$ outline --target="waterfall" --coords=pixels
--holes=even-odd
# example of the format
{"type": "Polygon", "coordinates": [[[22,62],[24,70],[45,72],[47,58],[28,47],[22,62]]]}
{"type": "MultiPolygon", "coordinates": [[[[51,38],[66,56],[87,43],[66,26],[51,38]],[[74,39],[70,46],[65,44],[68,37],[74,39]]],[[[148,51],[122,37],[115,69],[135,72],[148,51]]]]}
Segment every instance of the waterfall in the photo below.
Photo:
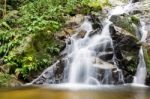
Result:
{"type": "MultiPolygon", "coordinates": [[[[62,60],[59,61],[51,67],[46,70],[41,76],[41,80],[38,78],[32,82],[38,81],[36,82],[40,83],[40,84],[44,82],[49,84],[50,83],[54,84],[59,83],[63,83],[73,85],[85,84],[90,85],[97,85],[108,84],[106,85],[123,84],[124,82],[124,76],[119,66],[120,66],[117,60],[117,59],[112,38],[110,32],[110,26],[114,23],[111,20],[112,16],[127,14],[134,9],[133,4],[134,1],[131,0],[127,5],[122,6],[118,6],[112,9],[109,13],[108,17],[104,20],[103,20],[102,24],[103,26],[96,29],[92,28],[94,23],[91,17],[92,16],[85,16],[83,21],[80,26],[76,29],[74,34],[66,40],[66,47],[64,51],[63,51],[65,54],[62,60]],[[103,58],[107,56],[105,55],[109,55],[109,59],[104,60],[106,59],[103,58]],[[47,71],[51,70],[51,72],[47,71]],[[57,73],[59,74],[57,77],[57,73]]],[[[143,53],[143,48],[142,45],[139,51],[139,63],[138,63],[136,75],[135,75],[133,83],[140,84],[144,84],[145,82],[146,77],[147,73],[146,70],[146,66],[143,53]]],[[[146,42],[147,32],[145,28],[145,23],[141,20],[140,34],[136,33],[137,37],[139,38],[141,42],[146,42]]],[[[96,23],[101,24],[100,22],[96,23]]]]}
{"type": "MultiPolygon", "coordinates": [[[[92,76],[92,75],[97,72],[91,68],[96,67],[100,67],[100,65],[102,65],[95,62],[94,61],[99,58],[98,57],[97,54],[99,50],[98,48],[100,48],[102,50],[101,53],[105,52],[107,48],[109,48],[113,49],[113,45],[109,30],[109,25],[110,27],[111,22],[107,22],[103,29],[101,33],[99,32],[91,37],[89,35],[92,30],[92,26],[86,16],[84,23],[80,26],[79,30],[83,30],[87,31],[87,32],[84,38],[77,38],[76,35],[78,34],[75,34],[72,38],[71,36],[71,41],[72,41],[70,46],[71,46],[69,50],[72,49],[71,53],[68,55],[72,57],[72,62],[70,64],[69,79],[69,83],[92,83],[99,84],[102,83],[98,81],[97,78],[92,76]]],[[[103,78],[107,78],[109,77],[105,77],[103,78]]],[[[105,68],[104,66],[103,68],[105,68]]]]}
{"type": "MultiPolygon", "coordinates": [[[[141,45],[139,52],[139,63],[138,63],[136,75],[135,75],[133,83],[136,84],[145,84],[145,81],[147,73],[146,64],[144,58],[143,52],[143,48],[141,45]]],[[[146,42],[147,34],[147,32],[145,28],[146,27],[144,22],[142,20],[140,21],[141,25],[140,34],[141,32],[140,36],[141,35],[140,39],[142,39],[139,41],[143,42],[146,42]]]]}
{"type": "MultiPolygon", "coordinates": [[[[101,64],[94,63],[93,61],[96,59],[97,59],[97,50],[94,50],[98,48],[98,47],[102,49],[103,50],[99,53],[107,52],[105,51],[109,48],[113,50],[112,51],[114,50],[113,45],[112,39],[110,35],[109,26],[113,23],[108,20],[110,19],[112,15],[119,15],[124,13],[128,13],[132,8],[132,4],[131,1],[128,5],[124,6],[119,6],[115,7],[111,12],[110,10],[110,16],[109,14],[108,19],[105,20],[105,25],[103,28],[101,33],[98,33],[92,37],[89,37],[89,33],[92,31],[92,27],[90,22],[86,19],[79,29],[82,29],[87,31],[87,32],[84,38],[76,38],[75,34],[71,39],[72,42],[70,46],[72,46],[71,49],[72,49],[71,53],[72,61],[69,65],[70,65],[69,79],[69,83],[88,83],[92,82],[96,84],[101,84],[101,83],[106,84],[108,84],[113,81],[111,81],[112,77],[112,73],[111,69],[106,69],[103,76],[104,76],[102,80],[100,81],[98,81],[98,80],[97,77],[94,77],[90,74],[95,73],[99,73],[96,71],[92,71],[92,67],[97,66],[98,68],[101,64]]],[[[123,79],[122,71],[118,68],[114,60],[115,55],[112,59],[114,68],[117,68],[117,72],[118,71],[122,72],[118,74],[119,82],[124,82],[123,79]]],[[[105,68],[105,66],[103,65],[104,67],[102,68],[105,68]]],[[[106,65],[107,67],[107,64],[106,65]]]]}

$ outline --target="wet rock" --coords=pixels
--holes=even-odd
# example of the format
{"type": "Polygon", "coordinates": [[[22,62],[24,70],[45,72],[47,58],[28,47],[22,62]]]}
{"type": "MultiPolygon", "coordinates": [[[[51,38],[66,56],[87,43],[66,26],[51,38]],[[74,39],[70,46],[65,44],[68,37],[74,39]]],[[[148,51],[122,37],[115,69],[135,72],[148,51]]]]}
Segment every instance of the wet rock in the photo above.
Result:
{"type": "Polygon", "coordinates": [[[117,68],[108,69],[107,67],[107,69],[103,68],[105,69],[100,69],[96,68],[96,69],[98,72],[97,76],[96,74],[98,80],[100,80],[98,81],[102,83],[100,84],[111,84],[115,85],[122,84],[124,83],[123,78],[119,77],[122,75],[122,71],[117,69],[117,68]]]}
{"type": "MultiPolygon", "coordinates": [[[[148,74],[147,73],[146,84],[149,85],[150,85],[150,78],[149,80],[150,76],[150,1],[148,0],[139,0],[141,2],[135,3],[133,11],[131,14],[135,16],[143,22],[144,22],[146,26],[145,27],[145,28],[148,32],[147,38],[145,43],[141,42],[141,43],[143,47],[144,54],[144,58],[146,63],[148,74]]],[[[133,1],[137,1],[138,0],[133,0],[133,1]]]]}
{"type": "Polygon", "coordinates": [[[99,23],[94,23],[92,26],[94,30],[98,28],[102,28],[101,27],[99,23]]]}
{"type": "Polygon", "coordinates": [[[134,79],[133,75],[129,75],[124,77],[124,82],[127,83],[132,83],[134,79]]]}
{"type": "Polygon", "coordinates": [[[85,36],[86,32],[85,30],[83,30],[79,31],[79,33],[77,35],[78,38],[83,38],[85,36]]]}
{"type": "Polygon", "coordinates": [[[150,76],[147,76],[146,81],[146,85],[150,86],[150,76]]]}
{"type": "Polygon", "coordinates": [[[99,58],[105,61],[110,62],[112,61],[113,57],[113,52],[102,52],[98,54],[99,58]]]}
{"type": "Polygon", "coordinates": [[[121,80],[120,77],[121,79],[120,75],[122,75],[122,71],[120,70],[114,65],[110,63],[104,61],[98,58],[96,58],[94,62],[96,64],[92,67],[95,67],[90,69],[94,69],[90,71],[97,71],[95,73],[91,74],[92,76],[93,77],[97,79],[98,79],[98,81],[102,84],[123,84],[123,77],[121,80]]]}
{"type": "MultiPolygon", "coordinates": [[[[137,63],[138,61],[138,57],[139,49],[141,44],[139,43],[137,42],[139,42],[136,37],[135,37],[131,34],[125,30],[122,29],[118,27],[110,26],[110,30],[112,37],[114,46],[115,60],[119,68],[123,70],[124,76],[125,81],[129,81],[131,80],[129,79],[131,75],[134,76],[136,72],[137,63]]],[[[126,82],[128,83],[130,82],[126,82]]]]}
{"type": "Polygon", "coordinates": [[[94,30],[89,33],[89,37],[91,37],[97,34],[100,34],[101,32],[101,30],[100,29],[96,29],[94,30]]]}
{"type": "Polygon", "coordinates": [[[141,1],[139,0],[132,0],[132,3],[135,3],[141,1]]]}
{"type": "Polygon", "coordinates": [[[102,60],[98,58],[96,58],[94,62],[94,64],[98,64],[99,65],[94,65],[94,67],[97,67],[101,69],[110,69],[117,68],[115,66],[109,63],[102,60]]]}
{"type": "Polygon", "coordinates": [[[58,61],[53,65],[48,68],[36,79],[32,81],[32,84],[55,84],[65,82],[63,81],[64,77],[64,72],[65,64],[65,60],[62,60],[58,61]]]}
{"type": "Polygon", "coordinates": [[[84,15],[80,14],[77,14],[76,16],[69,18],[67,22],[66,21],[66,26],[70,26],[71,27],[75,26],[76,28],[76,26],[81,24],[81,23],[84,19],[84,15]]]}
{"type": "Polygon", "coordinates": [[[110,20],[111,21],[112,21],[114,25],[119,27],[127,31],[129,32],[127,33],[130,33],[135,36],[136,35],[136,31],[134,27],[134,24],[132,20],[131,16],[125,15],[126,14],[122,15],[113,15],[110,20]]]}
{"type": "Polygon", "coordinates": [[[91,20],[93,24],[92,23],[93,30],[99,29],[102,30],[103,26],[99,17],[98,19],[98,16],[97,16],[93,14],[91,16],[90,14],[91,20]]]}

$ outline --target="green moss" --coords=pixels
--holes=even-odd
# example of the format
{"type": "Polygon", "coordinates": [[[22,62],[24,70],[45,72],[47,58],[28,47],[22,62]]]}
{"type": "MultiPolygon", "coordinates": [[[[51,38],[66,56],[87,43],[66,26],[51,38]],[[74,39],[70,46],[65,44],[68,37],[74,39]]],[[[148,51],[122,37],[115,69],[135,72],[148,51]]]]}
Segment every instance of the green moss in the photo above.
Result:
{"type": "Polygon", "coordinates": [[[135,57],[133,58],[132,58],[131,62],[130,60],[128,65],[127,67],[127,70],[131,75],[135,75],[137,68],[137,58],[135,57]]]}
{"type": "Polygon", "coordinates": [[[123,15],[117,16],[119,15],[115,16],[115,14],[111,19],[112,22],[117,26],[127,31],[133,35],[135,36],[136,35],[136,31],[133,25],[133,24],[138,25],[139,25],[139,19],[134,16],[130,15],[132,16],[128,15],[123,15]]]}
{"type": "Polygon", "coordinates": [[[132,23],[133,23],[137,26],[140,24],[140,20],[137,16],[133,15],[134,16],[131,16],[132,23]]]}
{"type": "Polygon", "coordinates": [[[120,21],[120,26],[124,29],[128,31],[128,32],[133,34],[134,36],[135,34],[135,30],[133,26],[132,27],[132,22],[130,17],[125,17],[122,21],[121,23],[120,21]]]}

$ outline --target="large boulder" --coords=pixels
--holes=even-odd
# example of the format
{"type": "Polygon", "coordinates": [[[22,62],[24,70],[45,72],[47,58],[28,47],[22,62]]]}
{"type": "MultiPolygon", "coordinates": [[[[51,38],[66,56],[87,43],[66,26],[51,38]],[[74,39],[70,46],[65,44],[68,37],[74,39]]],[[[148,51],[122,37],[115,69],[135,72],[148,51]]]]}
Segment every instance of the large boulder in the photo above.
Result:
{"type": "MultiPolygon", "coordinates": [[[[134,74],[135,75],[138,62],[138,60],[139,46],[142,45],[144,50],[144,56],[147,68],[148,73],[146,81],[147,86],[148,85],[150,85],[150,53],[150,34],[150,19],[149,14],[150,16],[150,10],[149,5],[150,7],[150,2],[149,0],[134,0],[131,2],[135,3],[135,4],[132,5],[133,7],[132,11],[131,11],[128,16],[127,14],[119,15],[112,16],[110,20],[118,27],[119,27],[126,31],[126,33],[128,32],[133,37],[137,37],[140,41],[141,35],[136,36],[137,34],[135,33],[141,32],[140,27],[141,29],[141,24],[139,23],[145,23],[146,27],[145,28],[148,32],[147,39],[145,43],[137,41],[138,42],[140,42],[136,44],[139,45],[137,49],[137,47],[133,48],[132,49],[131,51],[126,49],[126,48],[131,47],[132,43],[128,45],[128,41],[132,42],[131,39],[131,38],[126,41],[127,38],[122,36],[120,34],[120,39],[121,37],[123,42],[124,39],[125,41],[128,46],[125,48],[121,50],[123,50],[119,56],[125,56],[126,58],[124,62],[126,64],[125,67],[127,68],[123,68],[123,71],[125,79],[125,83],[127,81],[131,82],[133,78],[134,74]],[[131,57],[127,57],[127,56],[132,53],[131,57]],[[139,3],[136,3],[134,2],[138,2],[139,3]],[[123,54],[126,53],[126,55],[123,54]],[[132,54],[135,53],[137,54],[132,54]],[[125,78],[130,78],[128,79],[125,78]],[[139,2],[137,1],[141,1],[139,2]],[[126,61],[127,60],[129,61],[126,61]]],[[[124,34],[125,32],[121,32],[124,34]]],[[[121,52],[116,51],[119,53],[121,52]]],[[[118,63],[123,63],[121,62],[120,62],[118,63]]],[[[135,40],[134,42],[136,43],[135,40]]]]}
{"type": "Polygon", "coordinates": [[[63,82],[64,78],[64,74],[65,64],[65,59],[63,60],[57,61],[57,62],[48,68],[36,79],[31,82],[33,84],[52,84],[63,83],[64,81],[63,82]]]}
{"type": "Polygon", "coordinates": [[[150,85],[150,1],[148,0],[139,0],[140,2],[135,4],[134,7],[135,5],[133,12],[131,14],[135,16],[140,19],[141,19],[141,23],[142,21],[145,25],[145,30],[148,32],[146,42],[142,42],[143,49],[144,53],[145,63],[146,61],[147,70],[148,74],[147,72],[146,84],[149,85],[150,85]]]}
{"type": "Polygon", "coordinates": [[[115,23],[115,26],[117,26],[127,31],[129,31],[127,32],[133,34],[131,35],[136,35],[135,25],[138,25],[138,23],[135,24],[134,20],[133,22],[133,17],[129,15],[124,14],[122,15],[113,15],[110,19],[111,23],[112,21],[114,25],[115,23]]]}
{"type": "Polygon", "coordinates": [[[131,83],[133,79],[134,74],[135,76],[138,60],[138,56],[140,45],[141,45],[136,37],[127,31],[123,29],[116,26],[111,25],[110,27],[110,31],[112,36],[114,47],[115,54],[115,58],[116,64],[117,64],[119,68],[123,70],[124,79],[126,83],[131,83]]]}
{"type": "Polygon", "coordinates": [[[102,60],[103,59],[97,58],[95,60],[95,65],[94,65],[92,69],[91,67],[91,71],[94,70],[92,71],[97,71],[91,75],[96,78],[97,78],[98,81],[102,84],[112,84],[116,85],[119,84],[123,84],[124,82],[123,77],[121,77],[122,75],[122,71],[116,66],[115,65],[115,64],[104,61],[102,60]]]}

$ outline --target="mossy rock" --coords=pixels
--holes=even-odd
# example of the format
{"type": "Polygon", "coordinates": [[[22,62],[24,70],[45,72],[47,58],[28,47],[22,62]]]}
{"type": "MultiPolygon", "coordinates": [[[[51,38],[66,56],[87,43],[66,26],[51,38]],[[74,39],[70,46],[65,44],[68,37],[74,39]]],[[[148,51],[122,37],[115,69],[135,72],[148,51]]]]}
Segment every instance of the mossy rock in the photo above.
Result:
{"type": "Polygon", "coordinates": [[[110,28],[110,32],[112,37],[113,43],[114,48],[115,58],[117,65],[120,69],[122,69],[124,77],[125,82],[127,83],[131,83],[132,80],[134,75],[135,75],[138,61],[138,55],[141,44],[140,44],[138,39],[129,32],[119,27],[111,25],[110,28]]]}
{"type": "Polygon", "coordinates": [[[139,26],[140,23],[138,17],[131,15],[113,15],[110,20],[114,23],[113,24],[127,31],[133,35],[134,36],[136,36],[136,30],[134,26],[139,26]]]}

